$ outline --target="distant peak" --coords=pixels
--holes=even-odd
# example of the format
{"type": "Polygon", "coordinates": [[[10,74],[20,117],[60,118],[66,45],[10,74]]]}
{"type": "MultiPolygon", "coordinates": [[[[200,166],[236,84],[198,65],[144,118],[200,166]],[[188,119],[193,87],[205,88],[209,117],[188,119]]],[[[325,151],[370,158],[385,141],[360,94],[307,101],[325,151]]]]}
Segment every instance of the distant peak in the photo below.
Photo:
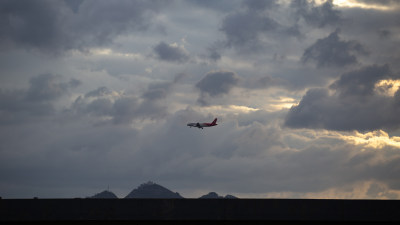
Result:
{"type": "Polygon", "coordinates": [[[116,198],[114,199],[118,198],[114,193],[107,190],[104,191],[99,193],[98,193],[91,197],[92,198],[103,198],[112,199],[116,198]]]}
{"type": "Polygon", "coordinates": [[[209,193],[200,197],[200,199],[223,199],[221,198],[230,199],[236,199],[238,198],[232,195],[226,195],[225,197],[221,196],[220,196],[215,192],[209,192],[209,193]]]}
{"type": "Polygon", "coordinates": [[[202,199],[211,199],[222,198],[224,197],[220,196],[215,192],[209,192],[209,193],[200,197],[202,199]]]}
{"type": "Polygon", "coordinates": [[[129,193],[125,198],[183,198],[179,193],[170,191],[170,190],[166,188],[151,181],[149,181],[149,182],[141,184],[140,186],[129,193]]]}
{"type": "Polygon", "coordinates": [[[147,181],[149,182],[144,183],[139,186],[139,188],[148,186],[157,185],[157,184],[151,181],[147,181]]]}
{"type": "Polygon", "coordinates": [[[231,195],[227,194],[229,195],[227,195],[223,198],[228,199],[238,199],[238,197],[231,195]]]}

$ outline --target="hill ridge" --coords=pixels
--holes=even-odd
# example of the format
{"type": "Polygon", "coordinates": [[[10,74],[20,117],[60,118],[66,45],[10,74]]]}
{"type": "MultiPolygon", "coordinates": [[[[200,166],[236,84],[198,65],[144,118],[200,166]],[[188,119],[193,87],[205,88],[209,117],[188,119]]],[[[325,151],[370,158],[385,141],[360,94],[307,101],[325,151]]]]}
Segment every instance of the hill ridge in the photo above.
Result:
{"type": "MultiPolygon", "coordinates": [[[[158,184],[151,181],[149,181],[139,185],[138,187],[133,189],[129,194],[124,197],[125,199],[134,198],[154,198],[177,199],[185,199],[178,192],[174,192],[163,186],[158,184]]],[[[197,198],[200,199],[237,199],[237,197],[228,194],[224,197],[219,195],[215,192],[210,192],[197,198]]],[[[91,198],[118,199],[118,198],[112,191],[106,190],[89,197],[91,198]]]]}

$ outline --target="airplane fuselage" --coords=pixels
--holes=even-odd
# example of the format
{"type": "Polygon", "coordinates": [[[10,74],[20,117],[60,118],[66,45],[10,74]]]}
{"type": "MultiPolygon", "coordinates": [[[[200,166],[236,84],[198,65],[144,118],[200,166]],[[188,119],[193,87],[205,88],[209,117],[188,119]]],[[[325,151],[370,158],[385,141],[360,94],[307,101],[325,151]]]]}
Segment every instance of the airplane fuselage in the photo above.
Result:
{"type": "Polygon", "coordinates": [[[218,125],[219,124],[216,124],[217,119],[216,117],[212,123],[188,123],[187,126],[192,127],[196,127],[200,129],[203,129],[205,127],[210,127],[218,125]]]}

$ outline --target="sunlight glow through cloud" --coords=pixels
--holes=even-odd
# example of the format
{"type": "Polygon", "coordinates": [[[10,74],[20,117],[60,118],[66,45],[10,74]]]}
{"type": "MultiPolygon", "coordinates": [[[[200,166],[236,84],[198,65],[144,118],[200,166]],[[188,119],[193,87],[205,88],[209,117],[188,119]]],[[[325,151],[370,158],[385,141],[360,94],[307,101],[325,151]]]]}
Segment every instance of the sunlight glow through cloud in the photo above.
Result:
{"type": "Polygon", "coordinates": [[[196,110],[212,113],[219,115],[224,114],[231,114],[229,113],[236,114],[247,113],[254,112],[259,110],[261,109],[253,108],[249,107],[240,105],[229,105],[225,106],[217,105],[213,105],[215,106],[202,107],[196,110]]]}
{"type": "Polygon", "coordinates": [[[400,148],[400,137],[396,136],[390,137],[386,132],[381,130],[377,130],[372,132],[362,133],[355,131],[353,135],[343,136],[343,139],[355,145],[363,145],[366,147],[377,149],[381,149],[387,146],[396,147],[396,148],[400,148]]]}
{"type": "Polygon", "coordinates": [[[298,102],[296,99],[288,97],[280,97],[280,98],[276,100],[271,102],[269,105],[267,110],[270,111],[278,111],[284,109],[289,109],[294,105],[298,104],[298,102]]]}
{"type": "Polygon", "coordinates": [[[375,84],[375,91],[376,91],[380,94],[393,97],[400,87],[400,80],[382,80],[375,84]]]}
{"type": "Polygon", "coordinates": [[[89,50],[90,53],[95,56],[103,56],[120,57],[127,57],[135,59],[141,59],[143,58],[142,55],[135,53],[126,53],[116,52],[109,48],[94,48],[89,50]]]}
{"type": "Polygon", "coordinates": [[[367,9],[380,10],[385,11],[393,9],[393,7],[380,5],[376,4],[368,4],[356,1],[357,0],[333,0],[333,4],[339,7],[348,8],[358,8],[367,9]]]}

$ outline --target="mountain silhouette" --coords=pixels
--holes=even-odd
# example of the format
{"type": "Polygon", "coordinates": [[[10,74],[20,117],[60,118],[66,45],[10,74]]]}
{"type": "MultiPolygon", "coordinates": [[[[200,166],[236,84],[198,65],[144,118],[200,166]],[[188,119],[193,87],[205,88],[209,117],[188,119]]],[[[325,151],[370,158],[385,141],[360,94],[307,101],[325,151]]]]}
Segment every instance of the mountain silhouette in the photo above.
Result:
{"type": "Polygon", "coordinates": [[[137,188],[131,191],[125,198],[174,198],[178,199],[183,198],[179,193],[175,193],[164,187],[155,183],[151,182],[147,182],[147,183],[142,184],[137,188]]]}
{"type": "Polygon", "coordinates": [[[238,197],[231,195],[227,195],[223,198],[228,199],[240,199],[238,197]]]}
{"type": "MultiPolygon", "coordinates": [[[[180,199],[184,198],[178,192],[174,192],[160,185],[150,181],[140,185],[135,189],[130,192],[125,198],[153,198],[180,199]]],[[[87,198],[108,199],[117,199],[118,197],[112,192],[106,190],[87,198]]],[[[215,192],[211,192],[198,198],[201,199],[239,199],[232,195],[227,195],[224,197],[219,195],[215,192]]]]}
{"type": "Polygon", "coordinates": [[[220,196],[215,192],[211,192],[207,194],[200,197],[199,199],[213,199],[222,198],[224,197],[220,196]]]}
{"type": "Polygon", "coordinates": [[[200,197],[199,199],[224,199],[222,198],[229,199],[236,199],[238,198],[232,195],[227,195],[225,196],[226,197],[220,196],[215,192],[211,192],[207,194],[200,197]]]}
{"type": "Polygon", "coordinates": [[[106,199],[117,199],[118,197],[112,192],[106,190],[100,193],[98,193],[91,197],[90,198],[106,199]]]}

